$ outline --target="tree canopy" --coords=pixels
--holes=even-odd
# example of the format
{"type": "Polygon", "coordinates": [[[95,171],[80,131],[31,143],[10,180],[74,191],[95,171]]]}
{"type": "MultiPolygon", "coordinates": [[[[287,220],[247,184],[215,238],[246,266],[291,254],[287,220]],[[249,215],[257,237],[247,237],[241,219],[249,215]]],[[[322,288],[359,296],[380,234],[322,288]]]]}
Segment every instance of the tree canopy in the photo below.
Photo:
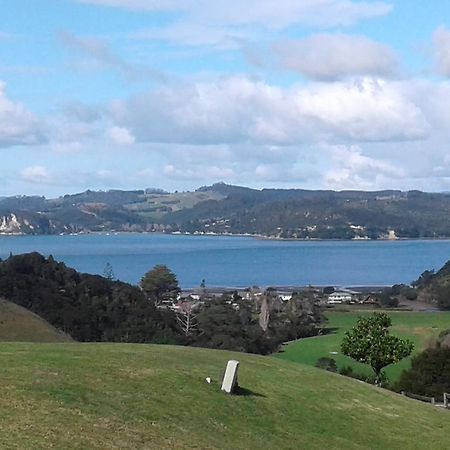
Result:
{"type": "Polygon", "coordinates": [[[430,348],[419,354],[412,359],[411,368],[402,372],[402,374],[395,388],[400,391],[404,391],[421,395],[441,397],[444,392],[450,392],[450,347],[442,346],[444,347],[430,348]]]}
{"type": "Polygon", "coordinates": [[[175,274],[165,265],[156,265],[141,278],[140,286],[149,299],[153,301],[158,306],[163,300],[175,299],[180,291],[178,281],[175,274]]]}
{"type": "Polygon", "coordinates": [[[371,316],[366,318],[360,318],[355,326],[345,334],[341,347],[343,353],[359,362],[371,365],[376,377],[376,383],[380,384],[383,378],[383,368],[404,358],[410,355],[414,347],[412,342],[408,340],[403,340],[390,334],[388,329],[391,325],[391,319],[386,313],[375,313],[371,316]]]}

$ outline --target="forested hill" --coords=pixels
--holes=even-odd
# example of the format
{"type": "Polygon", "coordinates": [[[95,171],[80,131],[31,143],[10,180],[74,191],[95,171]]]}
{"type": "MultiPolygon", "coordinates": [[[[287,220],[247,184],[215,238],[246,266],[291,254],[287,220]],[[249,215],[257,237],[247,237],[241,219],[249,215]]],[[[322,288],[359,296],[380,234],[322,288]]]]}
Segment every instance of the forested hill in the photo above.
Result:
{"type": "MultiPolygon", "coordinates": [[[[49,324],[78,341],[180,344],[264,354],[272,353],[284,342],[317,334],[323,318],[311,292],[293,295],[289,301],[282,303],[273,290],[268,290],[262,295],[244,299],[236,293],[230,292],[216,298],[203,293],[198,301],[177,302],[178,284],[175,275],[164,266],[157,266],[146,274],[142,288],[105,277],[80,273],[51,257],[46,258],[38,253],[11,256],[4,261],[0,261],[0,298],[26,309],[46,320],[49,324]],[[172,304],[172,309],[160,304],[163,298],[172,304]]],[[[16,320],[16,328],[30,327],[30,319],[16,320]]],[[[2,333],[5,329],[6,314],[2,314],[2,333]]],[[[26,332],[20,335],[25,338],[26,332]]]]}
{"type": "Polygon", "coordinates": [[[214,185],[200,188],[195,191],[169,193],[158,189],[127,191],[88,191],[55,199],[21,196],[0,198],[0,234],[46,234],[103,231],[155,231],[172,232],[250,234],[284,238],[352,239],[357,238],[431,238],[450,237],[450,193],[426,193],[418,191],[379,191],[375,192],[353,191],[311,191],[299,189],[266,189],[258,190],[219,183],[214,185]]]}

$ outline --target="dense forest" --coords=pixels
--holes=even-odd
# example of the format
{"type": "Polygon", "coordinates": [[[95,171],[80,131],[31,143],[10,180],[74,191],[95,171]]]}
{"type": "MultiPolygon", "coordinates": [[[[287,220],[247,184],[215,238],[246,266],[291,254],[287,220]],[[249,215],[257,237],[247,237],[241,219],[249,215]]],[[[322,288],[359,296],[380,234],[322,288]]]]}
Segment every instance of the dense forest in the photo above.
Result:
{"type": "MultiPolygon", "coordinates": [[[[182,325],[183,309],[179,312],[160,306],[146,289],[97,275],[81,274],[50,257],[46,258],[38,253],[11,256],[0,264],[0,297],[27,308],[76,340],[84,342],[119,342],[156,343],[189,345],[266,354],[275,351],[283,341],[317,334],[322,317],[312,298],[298,295],[284,305],[269,291],[262,298],[245,301],[232,293],[217,299],[205,298],[196,303],[190,329],[182,325]]],[[[160,294],[173,295],[177,290],[172,289],[166,292],[158,287],[160,294]]],[[[157,286],[160,280],[156,278],[153,283],[157,286]]]]}
{"type": "Polygon", "coordinates": [[[0,234],[45,234],[108,231],[144,231],[233,234],[249,234],[283,238],[312,239],[399,238],[431,238],[450,237],[450,193],[435,193],[391,191],[366,192],[360,191],[311,191],[299,189],[266,189],[258,190],[219,183],[190,192],[169,193],[155,189],[128,191],[113,190],[104,192],[88,191],[55,199],[20,196],[0,199],[0,234]]]}

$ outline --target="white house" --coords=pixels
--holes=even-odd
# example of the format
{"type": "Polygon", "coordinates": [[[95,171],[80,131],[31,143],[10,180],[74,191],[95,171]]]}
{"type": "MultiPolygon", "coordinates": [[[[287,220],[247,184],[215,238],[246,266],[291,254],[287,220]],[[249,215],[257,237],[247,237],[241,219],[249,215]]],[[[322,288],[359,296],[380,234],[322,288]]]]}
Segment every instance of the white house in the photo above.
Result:
{"type": "Polygon", "coordinates": [[[346,292],[335,292],[331,294],[328,297],[327,303],[330,304],[339,304],[349,302],[353,301],[352,300],[352,296],[350,293],[346,292]]]}

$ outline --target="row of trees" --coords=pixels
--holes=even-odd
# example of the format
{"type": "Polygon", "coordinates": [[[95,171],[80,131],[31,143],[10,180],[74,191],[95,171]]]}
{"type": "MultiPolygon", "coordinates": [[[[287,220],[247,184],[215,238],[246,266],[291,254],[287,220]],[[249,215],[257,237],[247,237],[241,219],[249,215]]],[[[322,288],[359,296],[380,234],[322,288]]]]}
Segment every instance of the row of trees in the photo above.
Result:
{"type": "MultiPolygon", "coordinates": [[[[275,291],[269,288],[262,296],[253,296],[245,302],[236,292],[217,298],[209,298],[203,295],[203,301],[195,303],[191,301],[178,301],[175,314],[179,330],[186,344],[196,346],[243,351],[253,353],[267,354],[276,350],[282,342],[317,334],[321,320],[321,315],[312,297],[295,295],[286,303],[280,301],[275,291]]],[[[165,302],[175,302],[180,290],[175,274],[163,265],[158,265],[144,275],[140,283],[140,287],[150,301],[158,307],[165,302]]],[[[204,294],[207,294],[202,281],[204,294]]]]}

